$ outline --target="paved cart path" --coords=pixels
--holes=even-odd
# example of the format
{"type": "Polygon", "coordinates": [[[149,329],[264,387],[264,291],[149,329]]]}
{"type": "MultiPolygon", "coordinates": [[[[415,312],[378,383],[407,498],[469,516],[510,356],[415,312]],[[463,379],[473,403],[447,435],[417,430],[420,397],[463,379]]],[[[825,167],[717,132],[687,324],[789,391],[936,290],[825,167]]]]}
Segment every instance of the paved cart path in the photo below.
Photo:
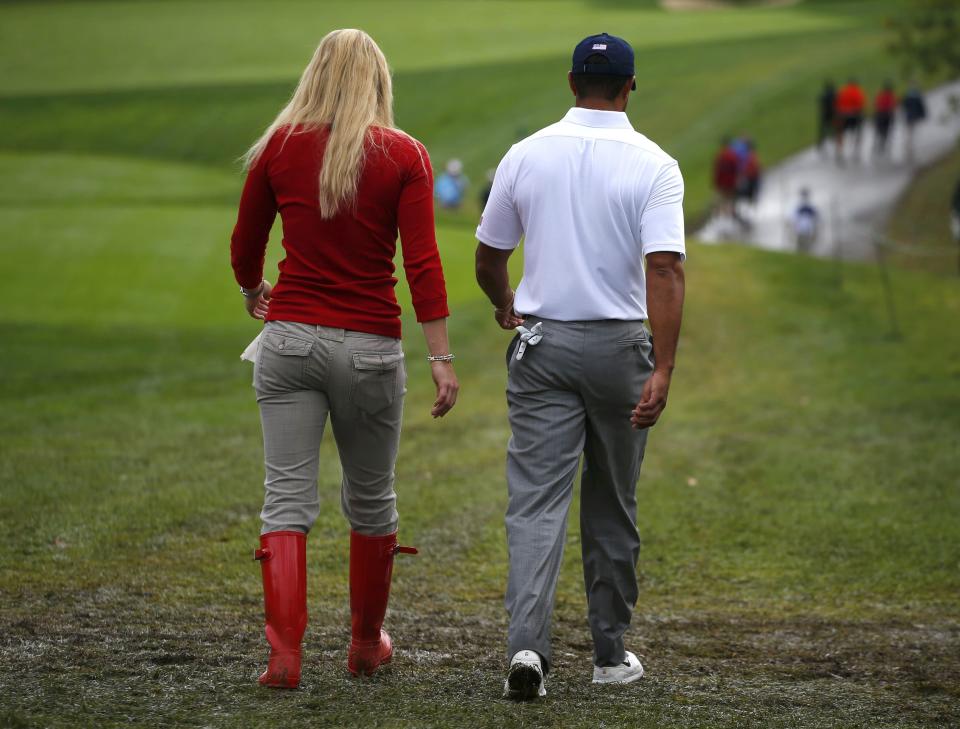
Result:
{"type": "Polygon", "coordinates": [[[814,256],[837,256],[847,259],[864,259],[874,256],[873,235],[881,230],[896,202],[904,192],[919,169],[938,160],[954,148],[960,135],[960,109],[954,108],[960,97],[960,80],[926,93],[928,118],[916,128],[913,161],[908,160],[905,125],[898,114],[890,141],[889,158],[877,159],[870,154],[874,144],[872,123],[865,122],[861,143],[855,154],[849,142],[845,146],[846,159],[842,165],[837,162],[835,147],[830,142],[823,151],[810,147],[765,172],[760,196],[754,206],[744,208],[744,216],[751,220],[752,228],[745,232],[727,218],[713,216],[695,236],[702,241],[744,240],[753,245],[772,250],[794,251],[796,246],[788,221],[798,203],[800,189],[810,188],[813,203],[822,217],[821,232],[812,249],[814,256]]]}

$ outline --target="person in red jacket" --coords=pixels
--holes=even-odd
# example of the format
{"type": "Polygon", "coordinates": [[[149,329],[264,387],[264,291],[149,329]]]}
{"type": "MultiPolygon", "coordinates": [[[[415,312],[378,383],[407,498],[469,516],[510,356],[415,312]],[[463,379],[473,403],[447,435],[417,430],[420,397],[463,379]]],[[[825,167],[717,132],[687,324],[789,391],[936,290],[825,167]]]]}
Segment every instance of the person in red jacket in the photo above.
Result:
{"type": "Polygon", "coordinates": [[[889,136],[893,123],[898,101],[891,81],[886,81],[883,87],[877,94],[874,101],[875,152],[879,155],[886,155],[888,147],[889,136]]]}
{"type": "Polygon", "coordinates": [[[850,78],[846,84],[838,91],[835,102],[836,106],[838,130],[837,137],[837,153],[839,162],[843,160],[843,147],[844,139],[847,133],[852,133],[854,137],[854,154],[859,147],[860,139],[866,104],[866,94],[855,78],[850,78]]]}
{"type": "Polygon", "coordinates": [[[431,415],[442,418],[455,404],[458,390],[446,333],[447,296],[434,228],[432,172],[427,152],[421,143],[393,126],[391,77],[383,53],[368,35],[358,30],[337,30],[321,40],[290,101],[246,155],[248,173],[231,242],[232,266],[251,317],[265,320],[255,357],[254,383],[263,429],[266,479],[260,545],[254,556],[261,562],[269,665],[258,681],[269,687],[296,688],[301,675],[301,642],[306,624],[306,536],[320,512],[317,487],[320,443],[327,420],[331,420],[342,468],[341,505],[351,526],[349,572],[352,634],[347,663],[352,674],[370,674],[393,657],[392,641],[383,628],[395,553],[417,551],[398,546],[394,467],[398,449],[406,380],[394,262],[398,232],[414,310],[424,330],[436,395],[431,415]],[[282,219],[284,258],[275,288],[263,279],[264,254],[277,212],[282,219]]]}
{"type": "Polygon", "coordinates": [[[718,196],[717,209],[720,214],[736,218],[735,201],[739,176],[740,161],[731,144],[731,139],[725,136],[721,141],[721,146],[714,158],[713,171],[713,183],[718,196]]]}

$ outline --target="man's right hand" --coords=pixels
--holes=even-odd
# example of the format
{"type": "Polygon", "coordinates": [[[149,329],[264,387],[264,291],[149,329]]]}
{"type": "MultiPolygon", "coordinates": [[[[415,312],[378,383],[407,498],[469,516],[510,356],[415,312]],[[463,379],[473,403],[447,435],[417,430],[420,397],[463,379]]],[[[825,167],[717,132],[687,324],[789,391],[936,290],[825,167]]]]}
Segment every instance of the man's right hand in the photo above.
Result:
{"type": "Polygon", "coordinates": [[[495,309],[495,316],[496,320],[503,330],[513,330],[518,326],[522,325],[524,321],[523,317],[518,316],[511,306],[506,310],[495,309]]]}
{"type": "Polygon", "coordinates": [[[479,285],[495,308],[494,316],[499,326],[506,330],[512,330],[523,323],[523,319],[519,317],[513,307],[515,293],[510,286],[507,262],[513,251],[490,247],[479,241],[476,253],[476,274],[479,285]]]}
{"type": "Polygon", "coordinates": [[[514,292],[511,293],[508,303],[502,307],[496,308],[494,314],[496,320],[500,327],[506,330],[513,330],[518,326],[523,324],[524,319],[517,314],[513,307],[514,299],[514,292]]]}
{"type": "Polygon", "coordinates": [[[640,401],[631,414],[631,423],[634,429],[641,429],[651,427],[655,424],[666,406],[671,377],[671,373],[667,370],[659,370],[655,369],[644,385],[640,401]]]}

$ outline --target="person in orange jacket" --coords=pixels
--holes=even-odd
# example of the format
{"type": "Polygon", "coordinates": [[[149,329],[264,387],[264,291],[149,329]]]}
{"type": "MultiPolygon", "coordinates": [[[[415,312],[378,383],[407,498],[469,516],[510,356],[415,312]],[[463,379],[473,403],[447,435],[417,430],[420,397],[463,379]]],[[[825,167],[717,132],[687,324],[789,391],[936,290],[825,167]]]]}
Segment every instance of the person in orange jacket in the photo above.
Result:
{"type": "Polygon", "coordinates": [[[837,137],[837,153],[838,161],[843,162],[843,145],[847,133],[852,133],[854,137],[854,147],[856,151],[859,147],[866,104],[866,95],[863,89],[855,78],[850,78],[846,84],[839,90],[836,97],[837,137]]]}

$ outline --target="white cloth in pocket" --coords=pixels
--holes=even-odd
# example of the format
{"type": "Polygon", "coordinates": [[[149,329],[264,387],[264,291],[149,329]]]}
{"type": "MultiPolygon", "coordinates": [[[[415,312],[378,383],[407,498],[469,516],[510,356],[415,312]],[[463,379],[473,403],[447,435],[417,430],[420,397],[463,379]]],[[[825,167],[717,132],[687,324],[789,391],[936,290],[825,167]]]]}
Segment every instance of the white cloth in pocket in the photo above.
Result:
{"type": "Polygon", "coordinates": [[[243,361],[255,362],[259,350],[261,337],[262,337],[262,331],[249,344],[240,355],[240,359],[243,361]]]}

